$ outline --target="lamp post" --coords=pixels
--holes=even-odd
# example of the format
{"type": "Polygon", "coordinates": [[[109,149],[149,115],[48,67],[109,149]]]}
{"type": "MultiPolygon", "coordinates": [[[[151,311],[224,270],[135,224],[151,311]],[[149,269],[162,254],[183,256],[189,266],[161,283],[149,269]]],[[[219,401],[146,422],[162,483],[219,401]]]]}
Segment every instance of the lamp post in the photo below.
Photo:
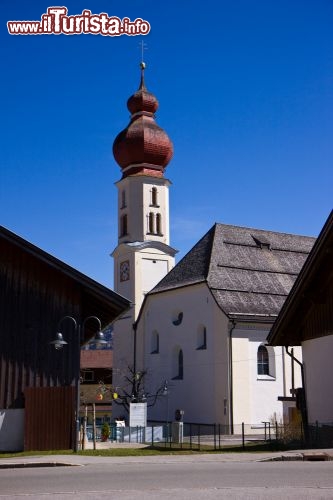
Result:
{"type": "Polygon", "coordinates": [[[166,397],[166,422],[168,426],[169,416],[169,389],[168,382],[169,381],[165,380],[163,389],[162,390],[162,395],[166,397]]]}
{"type": "Polygon", "coordinates": [[[164,386],[162,390],[162,395],[166,397],[166,442],[168,441],[169,437],[169,394],[170,388],[169,390],[168,380],[165,380],[164,382],[164,386]]]}
{"type": "Polygon", "coordinates": [[[76,453],[78,450],[79,430],[80,392],[80,367],[81,345],[81,336],[84,332],[85,326],[88,320],[96,320],[99,326],[99,329],[94,338],[89,342],[99,345],[105,345],[107,342],[101,329],[101,322],[99,318],[95,316],[89,316],[83,320],[81,324],[72,316],[64,316],[59,322],[55,340],[51,341],[50,344],[54,346],[56,350],[60,350],[69,343],[64,339],[60,329],[62,322],[69,319],[74,325],[74,330],[77,336],[77,364],[75,374],[75,395],[76,399],[75,412],[75,429],[76,429],[73,449],[76,453]]]}

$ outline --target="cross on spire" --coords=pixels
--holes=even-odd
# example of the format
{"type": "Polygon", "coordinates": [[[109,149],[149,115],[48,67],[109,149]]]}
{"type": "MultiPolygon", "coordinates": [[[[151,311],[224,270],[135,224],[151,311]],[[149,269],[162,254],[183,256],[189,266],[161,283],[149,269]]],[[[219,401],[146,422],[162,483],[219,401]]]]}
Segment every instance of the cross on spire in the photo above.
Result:
{"type": "Polygon", "coordinates": [[[144,79],[144,72],[146,65],[143,59],[144,50],[148,49],[146,44],[143,40],[139,42],[139,44],[141,47],[141,60],[140,64],[141,72],[141,78],[140,85],[139,89],[146,89],[144,79]]]}
{"type": "Polygon", "coordinates": [[[139,44],[141,48],[141,61],[140,66],[145,65],[144,60],[144,50],[147,50],[147,45],[142,39],[139,43],[139,44]]]}

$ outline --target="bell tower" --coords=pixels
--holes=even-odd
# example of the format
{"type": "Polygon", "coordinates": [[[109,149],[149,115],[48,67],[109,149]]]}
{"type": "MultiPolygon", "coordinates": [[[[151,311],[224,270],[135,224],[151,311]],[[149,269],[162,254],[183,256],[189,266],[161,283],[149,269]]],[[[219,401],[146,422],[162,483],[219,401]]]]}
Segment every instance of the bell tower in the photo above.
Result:
{"type": "Polygon", "coordinates": [[[141,62],[141,78],[139,88],[127,101],[127,107],[131,114],[130,122],[126,128],[118,134],[113,145],[114,158],[121,168],[122,177],[116,184],[118,191],[118,244],[113,253],[114,261],[114,291],[133,301],[133,322],[138,314],[145,294],[149,291],[174,267],[176,250],[169,245],[170,238],[169,229],[169,191],[170,181],[164,177],[165,170],[173,154],[173,145],[165,131],[156,124],[155,113],[158,108],[158,102],[155,96],[147,90],[145,83],[145,63],[141,62]]]}

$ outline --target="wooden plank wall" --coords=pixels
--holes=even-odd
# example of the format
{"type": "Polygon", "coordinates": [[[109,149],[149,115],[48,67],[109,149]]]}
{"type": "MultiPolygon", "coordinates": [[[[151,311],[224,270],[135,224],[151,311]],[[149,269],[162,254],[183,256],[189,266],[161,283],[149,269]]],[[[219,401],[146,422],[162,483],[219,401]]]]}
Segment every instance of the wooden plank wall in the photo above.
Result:
{"type": "Polygon", "coordinates": [[[328,287],[322,295],[317,295],[309,308],[307,315],[303,319],[303,340],[307,340],[333,334],[333,281],[332,279],[329,289],[328,287]]]}
{"type": "Polygon", "coordinates": [[[26,387],[46,387],[74,385],[75,375],[77,371],[77,339],[71,322],[64,322],[63,332],[68,341],[67,348],[57,352],[49,343],[55,336],[59,319],[67,314],[80,317],[80,291],[74,282],[61,273],[49,268],[46,263],[24,252],[0,238],[0,302],[1,306],[0,323],[0,408],[24,408],[24,392],[26,387]]]}
{"type": "Polygon", "coordinates": [[[75,388],[71,386],[66,387],[48,388],[29,388],[25,390],[25,416],[24,447],[25,451],[46,450],[64,450],[72,448],[75,434],[75,388]]]}

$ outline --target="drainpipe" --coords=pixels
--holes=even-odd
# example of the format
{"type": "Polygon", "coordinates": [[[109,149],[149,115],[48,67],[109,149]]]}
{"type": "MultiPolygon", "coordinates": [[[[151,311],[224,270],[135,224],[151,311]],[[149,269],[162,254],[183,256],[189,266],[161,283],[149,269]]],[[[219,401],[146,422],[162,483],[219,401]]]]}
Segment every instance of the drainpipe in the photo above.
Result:
{"type": "Polygon", "coordinates": [[[232,341],[232,333],[236,326],[236,324],[235,320],[231,320],[228,325],[229,331],[229,370],[228,374],[229,378],[228,382],[229,384],[229,423],[231,431],[231,434],[234,434],[233,423],[233,364],[232,341]]]}
{"type": "Polygon", "coordinates": [[[281,345],[282,366],[283,380],[283,396],[285,397],[287,396],[286,379],[285,359],[285,358],[283,345],[282,347],[281,345]]]}
{"type": "Polygon", "coordinates": [[[136,369],[137,353],[136,354],[137,346],[137,324],[135,321],[133,324],[133,331],[134,335],[133,344],[133,368],[134,374],[136,373],[136,369]]]}
{"type": "Polygon", "coordinates": [[[305,381],[304,368],[304,364],[297,359],[294,355],[293,352],[293,348],[290,353],[290,351],[288,351],[288,346],[285,346],[286,353],[290,356],[290,358],[294,361],[300,366],[301,372],[302,386],[304,397],[304,405],[301,410],[303,423],[304,425],[305,435],[307,435],[308,427],[308,423],[307,406],[305,392],[305,381]]]}

